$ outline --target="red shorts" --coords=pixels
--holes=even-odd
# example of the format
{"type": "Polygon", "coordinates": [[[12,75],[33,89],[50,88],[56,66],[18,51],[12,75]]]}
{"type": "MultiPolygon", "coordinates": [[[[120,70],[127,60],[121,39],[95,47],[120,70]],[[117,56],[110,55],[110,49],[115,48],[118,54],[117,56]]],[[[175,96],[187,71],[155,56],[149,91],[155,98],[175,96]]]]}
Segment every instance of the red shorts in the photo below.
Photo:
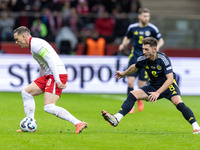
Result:
{"type": "MultiPolygon", "coordinates": [[[[53,75],[46,75],[42,76],[38,78],[35,80],[34,81],[40,89],[44,91],[45,92],[53,93],[58,95],[60,96],[62,92],[62,91],[63,90],[58,88],[56,83],[55,82],[53,75]]],[[[66,84],[68,77],[68,75],[66,74],[60,74],[59,77],[60,75],[60,79],[63,84],[66,84]]]]}

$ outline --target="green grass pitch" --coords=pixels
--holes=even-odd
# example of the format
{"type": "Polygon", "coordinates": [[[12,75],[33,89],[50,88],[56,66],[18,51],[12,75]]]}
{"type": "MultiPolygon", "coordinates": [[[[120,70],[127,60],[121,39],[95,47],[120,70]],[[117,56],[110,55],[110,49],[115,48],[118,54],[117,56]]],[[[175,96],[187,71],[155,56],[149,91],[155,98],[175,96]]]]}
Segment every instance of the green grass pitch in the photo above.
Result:
{"type": "MultiPolygon", "coordinates": [[[[185,120],[180,112],[175,108],[171,102],[165,99],[160,100],[155,103],[144,102],[145,106],[143,111],[138,113],[137,109],[135,114],[129,114],[121,120],[118,126],[114,128],[103,119],[101,115],[101,109],[114,114],[117,113],[121,105],[126,98],[126,95],[118,94],[74,94],[63,93],[57,104],[57,105],[65,108],[72,114],[79,119],[88,122],[88,128],[83,130],[82,134],[75,134],[75,126],[69,122],[60,119],[52,115],[45,113],[43,109],[43,95],[35,96],[36,106],[35,118],[38,124],[37,133],[15,133],[16,129],[19,129],[19,123],[25,116],[23,108],[23,102],[21,97],[21,93],[1,92],[0,95],[0,149],[5,150],[23,150],[27,149],[34,150],[131,150],[196,150],[200,149],[200,135],[193,135],[192,126],[185,120]]],[[[182,98],[186,105],[192,109],[198,122],[200,123],[200,96],[183,96],[182,98]]]]}

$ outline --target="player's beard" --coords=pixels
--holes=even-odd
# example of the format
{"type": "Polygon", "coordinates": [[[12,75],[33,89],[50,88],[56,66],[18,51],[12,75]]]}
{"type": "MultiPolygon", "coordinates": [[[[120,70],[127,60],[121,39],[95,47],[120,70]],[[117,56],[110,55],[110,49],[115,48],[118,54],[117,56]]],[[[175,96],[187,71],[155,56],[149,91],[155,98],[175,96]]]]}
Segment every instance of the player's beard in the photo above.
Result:
{"type": "Polygon", "coordinates": [[[154,53],[150,53],[148,54],[144,54],[147,60],[148,59],[150,60],[154,58],[154,53]]]}
{"type": "Polygon", "coordinates": [[[141,22],[143,26],[147,26],[149,21],[147,20],[141,20],[141,22]]]}
{"type": "Polygon", "coordinates": [[[154,54],[156,53],[150,53],[148,56],[150,57],[148,59],[152,61],[156,60],[155,59],[155,55],[154,54]]]}

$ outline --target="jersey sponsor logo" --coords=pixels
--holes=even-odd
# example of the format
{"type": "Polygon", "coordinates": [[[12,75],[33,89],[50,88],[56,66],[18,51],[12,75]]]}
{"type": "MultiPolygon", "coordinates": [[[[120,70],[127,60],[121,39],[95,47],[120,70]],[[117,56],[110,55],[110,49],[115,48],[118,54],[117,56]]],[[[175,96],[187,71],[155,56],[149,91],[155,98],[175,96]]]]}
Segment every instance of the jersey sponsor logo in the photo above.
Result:
{"type": "Polygon", "coordinates": [[[151,66],[151,69],[156,69],[156,67],[155,66],[151,66]]]}
{"type": "Polygon", "coordinates": [[[147,30],[146,32],[145,30],[145,36],[150,36],[151,34],[151,32],[147,30]]]}
{"type": "Polygon", "coordinates": [[[162,70],[162,67],[159,65],[157,65],[157,69],[160,70],[162,70]]]}
{"type": "Polygon", "coordinates": [[[144,32],[143,31],[139,31],[140,36],[141,35],[144,35],[144,32]]]}
{"type": "Polygon", "coordinates": [[[146,64],[145,69],[149,69],[148,64],[147,66],[146,64]]]}
{"type": "Polygon", "coordinates": [[[138,35],[138,31],[136,31],[135,30],[134,35],[138,35]]]}

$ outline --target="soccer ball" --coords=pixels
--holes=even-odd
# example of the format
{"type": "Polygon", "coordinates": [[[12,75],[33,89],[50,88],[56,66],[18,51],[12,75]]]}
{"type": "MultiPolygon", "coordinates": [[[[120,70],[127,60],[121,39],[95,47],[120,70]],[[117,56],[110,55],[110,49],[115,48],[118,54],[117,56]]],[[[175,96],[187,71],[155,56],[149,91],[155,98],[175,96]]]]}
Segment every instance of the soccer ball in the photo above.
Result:
{"type": "Polygon", "coordinates": [[[37,124],[36,120],[30,117],[26,117],[23,119],[22,120],[20,123],[20,127],[22,131],[27,132],[35,132],[35,131],[37,128],[37,124]]]}

